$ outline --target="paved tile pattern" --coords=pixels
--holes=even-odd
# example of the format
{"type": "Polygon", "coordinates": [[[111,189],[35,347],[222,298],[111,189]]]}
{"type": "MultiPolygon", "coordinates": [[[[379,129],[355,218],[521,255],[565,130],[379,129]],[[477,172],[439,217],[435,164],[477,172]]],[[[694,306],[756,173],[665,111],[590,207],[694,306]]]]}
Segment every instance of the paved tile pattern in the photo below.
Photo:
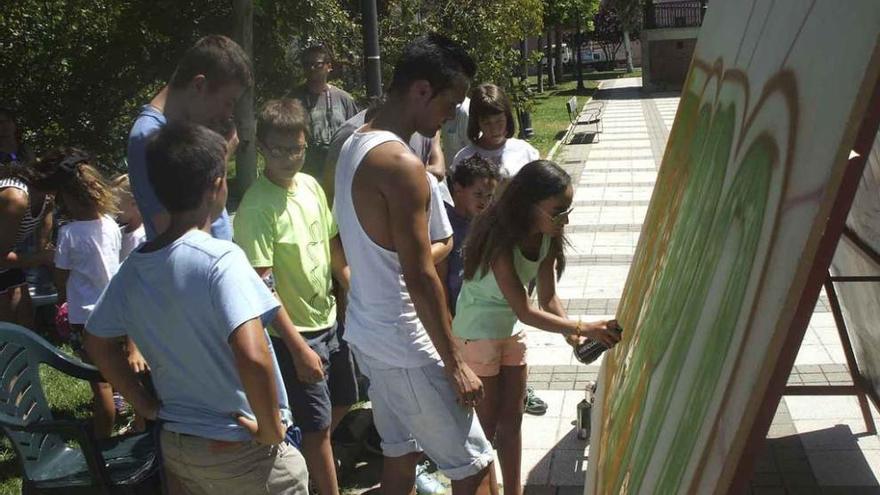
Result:
{"type": "MultiPolygon", "coordinates": [[[[592,126],[575,127],[570,144],[561,146],[554,159],[572,175],[576,188],[568,235],[571,246],[566,269],[557,290],[570,316],[596,319],[612,317],[616,312],[678,104],[678,95],[642,95],[638,79],[605,81],[596,98],[605,100],[604,131],[597,140],[591,139],[592,126]]],[[[823,397],[789,396],[781,400],[749,490],[753,494],[788,493],[799,494],[880,493],[880,441],[876,435],[867,435],[855,397],[823,397]]],[[[523,429],[524,442],[523,471],[527,494],[554,495],[582,495],[588,448],[586,442],[577,439],[573,421],[586,384],[596,379],[600,365],[583,366],[574,359],[570,348],[556,335],[526,327],[529,344],[529,383],[550,406],[546,416],[525,418],[523,429]]],[[[790,385],[851,384],[828,303],[823,293],[818,302],[789,380],[790,385]]]]}

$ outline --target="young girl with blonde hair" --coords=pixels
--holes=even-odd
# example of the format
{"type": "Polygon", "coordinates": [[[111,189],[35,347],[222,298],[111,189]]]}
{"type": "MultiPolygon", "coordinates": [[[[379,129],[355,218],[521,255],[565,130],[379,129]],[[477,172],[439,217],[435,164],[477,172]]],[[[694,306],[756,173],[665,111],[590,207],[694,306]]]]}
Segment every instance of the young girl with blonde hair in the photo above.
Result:
{"type": "MultiPolygon", "coordinates": [[[[42,178],[35,185],[38,189],[58,191],[56,200],[61,208],[63,217],[69,221],[59,228],[54,260],[55,264],[55,283],[58,290],[59,304],[66,302],[68,318],[73,333],[75,348],[80,344],[85,324],[101,294],[118,269],[121,244],[121,232],[113,217],[117,212],[116,200],[110,186],[96,166],[95,160],[84,151],[74,148],[60,148],[45,155],[36,162],[35,167],[42,178]]],[[[92,383],[94,398],[94,420],[96,437],[105,438],[111,436],[115,415],[112,389],[108,383],[92,383]]],[[[81,356],[88,361],[83,350],[77,349],[81,356]]]]}

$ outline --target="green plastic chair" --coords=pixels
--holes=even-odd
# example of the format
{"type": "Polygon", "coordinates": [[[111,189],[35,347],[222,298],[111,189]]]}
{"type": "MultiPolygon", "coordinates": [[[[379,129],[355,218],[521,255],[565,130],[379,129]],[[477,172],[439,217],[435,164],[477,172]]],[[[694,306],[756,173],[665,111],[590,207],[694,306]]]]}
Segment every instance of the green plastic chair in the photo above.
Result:
{"type": "Polygon", "coordinates": [[[95,439],[90,421],[70,419],[57,420],[52,417],[39,377],[39,364],[44,363],[70,376],[88,381],[98,381],[102,377],[96,368],[69,357],[30,330],[10,323],[0,322],[0,427],[13,444],[22,472],[22,493],[27,494],[48,494],[53,493],[76,494],[135,494],[160,492],[159,464],[152,432],[118,436],[103,440],[95,439]],[[80,448],[72,447],[68,441],[74,442],[80,448]]]}

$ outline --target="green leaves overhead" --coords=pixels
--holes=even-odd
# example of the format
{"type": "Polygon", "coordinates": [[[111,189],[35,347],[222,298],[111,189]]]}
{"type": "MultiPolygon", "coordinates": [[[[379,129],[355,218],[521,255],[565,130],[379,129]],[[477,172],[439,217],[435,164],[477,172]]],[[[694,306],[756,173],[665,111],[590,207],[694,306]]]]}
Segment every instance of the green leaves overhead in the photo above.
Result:
{"type": "MultiPolygon", "coordinates": [[[[0,17],[0,95],[0,105],[15,109],[25,139],[38,153],[62,144],[81,146],[98,154],[107,166],[121,161],[129,128],[138,111],[165,83],[182,53],[199,37],[212,33],[232,34],[232,3],[228,0],[153,0],[145,3],[126,0],[17,0],[6,4],[0,17]]],[[[463,43],[479,62],[478,82],[493,82],[507,88],[516,102],[527,99],[511,81],[521,68],[517,41],[540,33],[545,25],[545,0],[379,0],[380,38],[383,63],[383,82],[388,83],[394,62],[405,44],[415,36],[437,30],[463,43]]],[[[360,0],[255,0],[254,5],[254,57],[257,103],[285,94],[303,78],[298,62],[299,51],[310,44],[323,42],[334,51],[336,62],[333,76],[338,84],[359,97],[364,97],[360,0]]],[[[592,5],[597,0],[566,0],[557,6],[577,1],[592,5]]]]}

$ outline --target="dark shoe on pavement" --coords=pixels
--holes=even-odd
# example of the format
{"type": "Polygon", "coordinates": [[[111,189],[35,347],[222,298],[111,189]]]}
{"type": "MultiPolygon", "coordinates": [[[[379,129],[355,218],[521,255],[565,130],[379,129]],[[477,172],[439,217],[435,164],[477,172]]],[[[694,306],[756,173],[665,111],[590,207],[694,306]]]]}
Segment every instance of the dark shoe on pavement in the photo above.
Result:
{"type": "Polygon", "coordinates": [[[546,413],[548,406],[543,400],[536,396],[534,391],[531,387],[527,387],[527,393],[525,399],[525,413],[536,415],[542,415],[546,413]]]}

